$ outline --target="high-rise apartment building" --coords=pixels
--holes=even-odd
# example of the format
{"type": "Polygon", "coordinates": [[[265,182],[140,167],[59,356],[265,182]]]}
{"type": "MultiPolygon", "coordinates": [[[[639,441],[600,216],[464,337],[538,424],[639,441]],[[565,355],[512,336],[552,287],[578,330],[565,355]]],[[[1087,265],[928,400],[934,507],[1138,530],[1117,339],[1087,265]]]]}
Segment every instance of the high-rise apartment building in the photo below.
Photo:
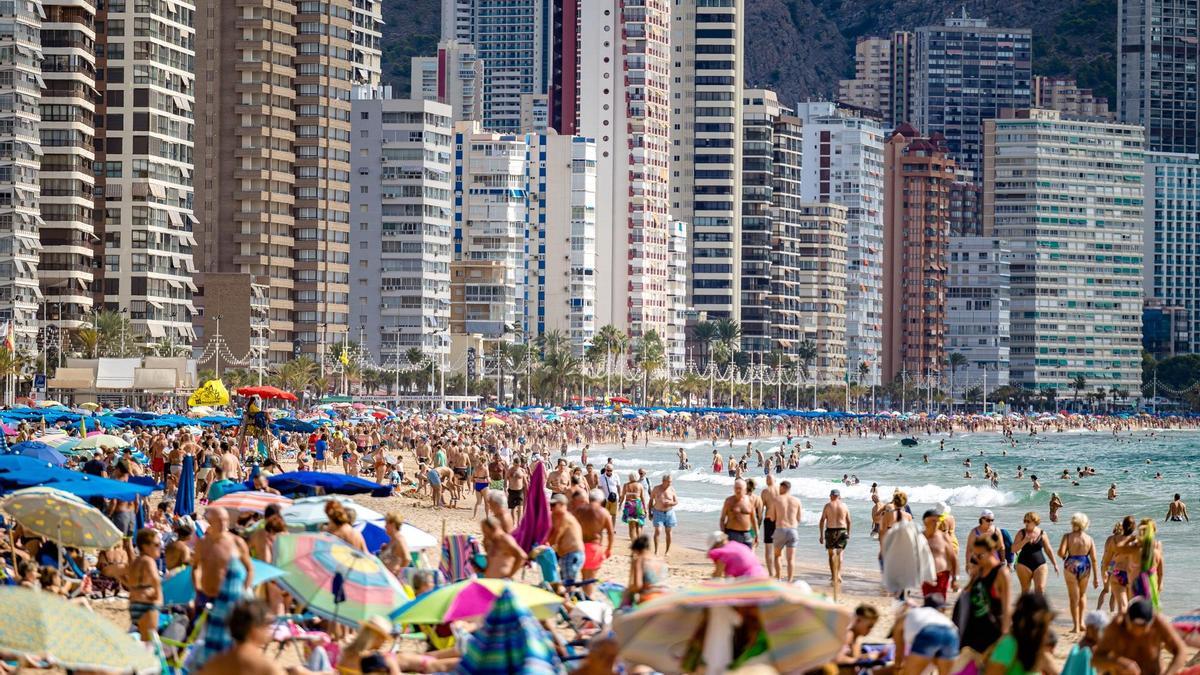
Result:
{"type": "MultiPolygon", "coordinates": [[[[42,153],[40,171],[34,172],[40,187],[40,262],[35,266],[45,302],[43,318],[53,319],[60,329],[81,328],[92,308],[95,275],[94,254],[97,242],[93,222],[97,134],[103,151],[103,130],[96,130],[95,123],[105,124],[103,115],[97,117],[95,8],[92,2],[45,2],[41,31],[41,114],[40,129],[42,153]]],[[[14,252],[38,256],[28,237],[15,240],[14,252]]]]}
{"type": "MultiPolygon", "coordinates": [[[[42,84],[39,64],[42,59],[41,18],[42,6],[34,0],[20,0],[8,4],[0,14],[0,102],[0,161],[4,165],[0,169],[0,322],[11,324],[17,349],[27,352],[35,352],[38,326],[37,313],[41,295],[38,276],[40,211],[38,175],[43,150],[39,130],[39,121],[42,84]]],[[[63,296],[66,303],[78,305],[63,311],[86,311],[87,300],[82,296],[63,296]]]]}
{"type": "Polygon", "coordinates": [[[1147,149],[1154,152],[1195,154],[1200,152],[1200,22],[1200,0],[1120,0],[1118,4],[1117,47],[1117,114],[1122,122],[1143,125],[1146,130],[1147,149]]]}
{"type": "Polygon", "coordinates": [[[848,374],[847,303],[846,284],[847,228],[847,208],[837,203],[810,203],[796,200],[794,194],[781,197],[772,229],[772,312],[777,318],[778,341],[783,353],[792,356],[800,343],[809,342],[816,348],[816,357],[809,365],[809,381],[820,384],[844,382],[848,374]]]}
{"type": "Polygon", "coordinates": [[[526,305],[529,294],[526,244],[529,238],[526,185],[526,144],[523,136],[503,135],[485,131],[472,121],[455,124],[455,157],[453,171],[454,214],[452,227],[453,263],[451,269],[451,331],[456,334],[477,334],[489,339],[503,339],[510,333],[519,331],[529,336],[526,305]]]}
{"type": "MultiPolygon", "coordinates": [[[[671,98],[670,3],[665,0],[598,0],[578,3],[578,68],[563,68],[555,91],[563,91],[563,106],[571,99],[564,92],[575,91],[579,99],[574,118],[575,133],[595,140],[597,156],[596,210],[597,236],[597,326],[612,324],[634,337],[653,329],[663,336],[672,334],[682,298],[674,296],[672,252],[688,249],[672,239],[687,228],[677,228],[670,206],[672,109],[671,98]]],[[[560,111],[559,120],[567,128],[572,118],[560,111]]],[[[729,267],[730,262],[704,264],[729,267]]],[[[717,271],[702,266],[699,272],[717,271]]]]}
{"type": "Polygon", "coordinates": [[[1032,31],[1028,28],[990,28],[986,19],[968,17],[964,8],[961,16],[948,18],[944,25],[921,27],[915,33],[913,74],[914,94],[911,119],[907,120],[923,134],[942,133],[952,155],[960,167],[978,172],[980,164],[982,121],[999,117],[1001,110],[1027,108],[1032,104],[1032,31]]]}
{"type": "Polygon", "coordinates": [[[1034,75],[1033,107],[1037,108],[1058,110],[1065,117],[1108,120],[1115,120],[1117,115],[1109,109],[1107,98],[1095,96],[1092,90],[1079,87],[1074,78],[1042,76],[1034,75]]]}
{"type": "Polygon", "coordinates": [[[771,287],[772,200],[774,175],[774,127],[781,116],[788,110],[781,105],[775,92],[761,89],[746,89],[743,93],[743,126],[741,179],[742,183],[740,261],[741,306],[740,311],[741,347],[743,351],[760,354],[770,353],[773,348],[770,305],[771,287]]]}
{"type": "Polygon", "coordinates": [[[351,105],[356,129],[352,142],[352,194],[356,207],[352,212],[351,235],[351,335],[362,333],[363,346],[377,363],[407,365],[408,350],[417,348],[430,357],[448,353],[450,308],[451,221],[454,211],[451,180],[454,152],[451,106],[430,100],[356,99],[351,105]]]}
{"type": "Polygon", "coordinates": [[[691,223],[691,253],[692,265],[690,308],[711,320],[724,318],[739,319],[741,300],[740,268],[741,240],[741,125],[743,46],[745,41],[743,0],[681,0],[676,2],[671,22],[672,98],[671,214],[675,218],[691,223]]]}
{"type": "Polygon", "coordinates": [[[455,39],[440,41],[437,56],[413,57],[410,77],[411,98],[437,101],[451,105],[453,121],[480,121],[482,112],[483,63],[478,57],[474,46],[455,39]]]}
{"type": "MultiPolygon", "coordinates": [[[[101,291],[105,308],[128,313],[133,330],[144,344],[190,345],[195,335],[192,323],[197,310],[193,303],[195,265],[193,259],[195,217],[193,211],[193,125],[195,62],[194,3],[184,0],[168,2],[106,2],[96,19],[103,32],[98,39],[97,79],[102,98],[96,114],[97,126],[95,229],[103,238],[103,277],[101,291]]],[[[84,208],[79,202],[71,210],[84,208]]]]}
{"type": "Polygon", "coordinates": [[[967,392],[976,387],[990,391],[1009,383],[1010,354],[1010,287],[1009,254],[1004,241],[993,237],[967,236],[951,236],[949,240],[948,269],[946,277],[946,309],[945,350],[948,359],[954,354],[961,354],[966,360],[965,365],[943,371],[943,378],[957,401],[965,401],[967,392]]]}
{"type": "Polygon", "coordinates": [[[878,113],[882,119],[889,121],[892,114],[892,70],[893,60],[891,39],[882,37],[863,37],[857,41],[855,52],[855,75],[854,79],[840,80],[838,86],[838,101],[843,104],[878,113]]]}
{"type": "Polygon", "coordinates": [[[531,115],[527,108],[539,104],[539,99],[528,95],[540,95],[540,105],[545,106],[545,96],[549,91],[552,63],[553,21],[551,3],[547,0],[442,0],[442,40],[455,39],[472,44],[483,63],[482,120],[484,128],[492,131],[514,133],[522,131],[522,117],[531,115]]]}
{"type": "Polygon", "coordinates": [[[1151,153],[1146,153],[1144,185],[1144,244],[1145,248],[1144,287],[1147,303],[1155,302],[1159,308],[1178,308],[1168,334],[1177,335],[1166,342],[1182,348],[1170,350],[1200,353],[1200,261],[1197,257],[1200,253],[1200,156],[1174,153],[1151,153]]]}
{"type": "Polygon", "coordinates": [[[877,382],[882,345],[883,299],[883,192],[884,174],[883,153],[884,133],[877,121],[827,102],[812,102],[798,104],[796,114],[803,126],[802,176],[800,186],[802,200],[808,202],[830,202],[847,207],[847,269],[846,324],[849,366],[856,373],[861,364],[867,364],[872,382],[877,382]]]}
{"type": "MultiPolygon", "coordinates": [[[[367,94],[380,75],[371,70],[371,45],[362,43],[371,30],[363,24],[364,0],[295,3],[272,0],[224,0],[203,4],[196,13],[197,56],[196,215],[202,227],[197,257],[203,275],[237,274],[266,290],[270,307],[268,335],[263,346],[270,361],[282,361],[297,352],[318,354],[323,346],[340,341],[349,324],[350,156],[351,96],[357,83],[367,94]]],[[[215,318],[207,311],[202,325],[208,335],[215,318]]],[[[375,14],[379,4],[372,2],[367,13],[375,14]]]]}
{"type": "Polygon", "coordinates": [[[900,125],[885,144],[883,335],[882,375],[888,383],[906,373],[908,377],[927,377],[941,372],[945,357],[946,303],[946,278],[951,216],[951,188],[956,179],[954,163],[940,134],[923,137],[910,125],[900,125]]]}
{"type": "Polygon", "coordinates": [[[522,188],[527,196],[528,239],[526,262],[527,289],[525,322],[531,336],[539,336],[555,330],[567,338],[574,353],[581,357],[596,331],[596,144],[590,139],[577,136],[563,136],[552,133],[526,134],[525,184],[522,188]]]}
{"type": "Polygon", "coordinates": [[[351,41],[353,45],[351,59],[354,65],[353,80],[355,85],[370,87],[380,86],[382,67],[382,10],[383,0],[354,0],[351,8],[351,41]]]}
{"type": "Polygon", "coordinates": [[[914,33],[907,31],[894,31],[891,37],[891,65],[890,72],[891,82],[890,109],[886,111],[884,122],[887,129],[894,129],[901,124],[908,122],[912,119],[916,96],[915,67],[916,38],[914,33]]]}
{"type": "Polygon", "coordinates": [[[1005,240],[1011,251],[1011,383],[1030,389],[1068,391],[1071,380],[1080,375],[1094,386],[1117,386],[1133,393],[1141,383],[1141,350],[1144,135],[1141,126],[1115,123],[1066,120],[1057,111],[1028,110],[984,123],[983,236],[1005,240]]]}

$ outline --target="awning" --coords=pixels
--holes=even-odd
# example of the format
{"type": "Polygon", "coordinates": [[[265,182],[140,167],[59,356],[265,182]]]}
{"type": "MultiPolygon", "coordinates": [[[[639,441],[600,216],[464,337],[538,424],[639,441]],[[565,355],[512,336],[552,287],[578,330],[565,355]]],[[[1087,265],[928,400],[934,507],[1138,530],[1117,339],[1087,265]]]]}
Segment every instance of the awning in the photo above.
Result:
{"type": "Polygon", "coordinates": [[[185,217],[189,219],[194,225],[199,224],[198,220],[193,213],[189,212],[185,213],[185,217]]]}
{"type": "MultiPolygon", "coordinates": [[[[133,388],[146,391],[171,391],[175,389],[177,374],[174,369],[137,368],[134,375],[133,388]]],[[[163,328],[158,326],[158,337],[165,336],[163,328]]]]}
{"type": "Polygon", "coordinates": [[[165,189],[160,185],[156,183],[149,183],[148,186],[151,195],[160,198],[165,198],[166,194],[165,189]]]}
{"type": "MultiPolygon", "coordinates": [[[[161,324],[155,323],[148,323],[147,328],[149,333],[152,337],[159,338],[165,337],[165,329],[161,324]]],[[[149,303],[161,309],[162,305],[154,302],[149,303]]]]}
{"type": "Polygon", "coordinates": [[[167,282],[172,288],[178,289],[182,289],[183,285],[180,281],[172,279],[168,279],[167,282]]]}
{"type": "Polygon", "coordinates": [[[141,359],[137,358],[124,359],[110,358],[100,358],[97,363],[96,382],[96,389],[128,389],[133,386],[134,372],[141,364],[141,359]]]}
{"type": "Polygon", "coordinates": [[[167,211],[169,219],[174,226],[181,228],[183,227],[183,220],[179,212],[174,210],[169,210],[171,211],[167,211]]]}
{"type": "MultiPolygon", "coordinates": [[[[149,299],[147,300],[148,304],[152,306],[157,309],[164,309],[164,305],[156,300],[149,299]]],[[[150,326],[153,330],[154,325],[155,324],[150,324],[150,326]]],[[[152,335],[153,331],[151,329],[152,335]]]]}
{"type": "Polygon", "coordinates": [[[188,272],[192,273],[196,273],[197,269],[194,264],[193,258],[191,256],[184,258],[184,265],[188,272]]]}
{"type": "Polygon", "coordinates": [[[194,292],[198,292],[198,288],[196,284],[190,280],[184,282],[189,289],[194,292]]]}

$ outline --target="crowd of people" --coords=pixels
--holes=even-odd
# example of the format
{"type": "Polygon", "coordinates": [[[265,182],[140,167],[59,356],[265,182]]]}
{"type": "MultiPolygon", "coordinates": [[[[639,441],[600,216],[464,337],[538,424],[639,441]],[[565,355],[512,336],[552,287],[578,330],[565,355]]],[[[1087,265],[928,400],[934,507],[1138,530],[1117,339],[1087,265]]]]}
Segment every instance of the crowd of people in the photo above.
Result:
{"type": "MultiPolygon", "coordinates": [[[[54,542],[9,523],[0,550],[15,583],[85,604],[115,592],[127,597],[129,625],[144,642],[155,643],[166,613],[163,581],[187,568],[195,599],[184,611],[192,621],[219,602],[228,606],[194,665],[204,675],[281,671],[277,662],[263,657],[263,647],[275,639],[273,617],[299,613],[304,603],[273,584],[255,585],[254,560],[271,563],[275,539],[289,529],[277,505],[258,513],[232,512],[210,504],[249,485],[271,494],[270,477],[288,470],[332,471],[371,479],[431,509],[471,510],[482,554],[477,573],[483,578],[516,579],[533,566],[547,585],[568,603],[601,596],[601,568],[625,537],[629,563],[617,609],[639,606],[674,589],[669,562],[680,499],[669,471],[653,483],[644,469],[619,475],[612,457],[593,457],[593,446],[628,448],[654,440],[709,440],[713,449],[712,469],[736,478],[706,544],[713,577],[799,580],[796,550],[802,537],[803,506],[789,479],[776,480],[820,435],[834,438],[997,431],[1006,437],[1073,428],[1114,431],[1191,424],[1185,421],[1076,417],[1010,419],[989,417],[818,419],[728,415],[625,418],[619,415],[565,416],[554,423],[513,415],[496,422],[432,414],[353,422],[347,414],[310,432],[247,435],[245,428],[121,429],[126,446],[73,455],[65,467],[120,481],[149,476],[163,489],[156,502],[92,498],[122,534],[122,544],[100,552],[59,549],[54,542]],[[513,535],[527,510],[535,471],[544,479],[550,524],[545,543],[527,551],[513,535]],[[786,438],[779,452],[734,448],[735,439],[786,438]],[[195,514],[173,513],[179,490],[194,490],[195,514]],[[195,484],[181,481],[185,462],[195,467],[195,484]],[[47,549],[71,564],[47,564],[47,549]]],[[[1098,672],[1160,673],[1159,652],[1171,654],[1170,673],[1182,663],[1183,643],[1159,610],[1165,569],[1155,521],[1124,518],[1098,548],[1084,513],[1071,516],[1071,529],[1055,547],[1032,511],[1010,533],[986,509],[961,540],[951,509],[939,504],[916,519],[902,491],[884,499],[874,488],[868,538],[878,540],[881,568],[889,531],[916,527],[933,559],[933,574],[895,615],[888,645],[878,642],[879,611],[869,604],[858,607],[838,663],[866,670],[886,664],[901,672],[917,674],[935,666],[943,675],[969,658],[989,673],[1052,672],[1053,614],[1045,595],[1050,569],[1066,579],[1071,626],[1098,672]],[[1100,590],[1099,609],[1089,611],[1088,585],[1100,590]]],[[[334,644],[340,672],[442,672],[453,668],[463,652],[431,634],[423,652],[385,650],[394,627],[378,618],[356,628],[320,622],[334,644]]],[[[861,533],[836,488],[821,509],[815,536],[827,555],[832,596],[842,593],[844,552],[861,533]]],[[[375,555],[416,594],[434,585],[402,538],[403,513],[386,514],[387,544],[375,555]]],[[[330,499],[322,529],[357,551],[368,551],[353,508],[330,499]]],[[[12,442],[35,440],[47,432],[40,424],[21,423],[12,442]]],[[[1187,521],[1188,509],[1178,494],[1167,510],[1167,521],[1187,521]]],[[[594,658],[584,662],[579,672],[604,672],[594,658]]],[[[681,469],[691,467],[686,449],[677,452],[681,469]]],[[[1051,496],[1051,520],[1063,506],[1051,496]]]]}

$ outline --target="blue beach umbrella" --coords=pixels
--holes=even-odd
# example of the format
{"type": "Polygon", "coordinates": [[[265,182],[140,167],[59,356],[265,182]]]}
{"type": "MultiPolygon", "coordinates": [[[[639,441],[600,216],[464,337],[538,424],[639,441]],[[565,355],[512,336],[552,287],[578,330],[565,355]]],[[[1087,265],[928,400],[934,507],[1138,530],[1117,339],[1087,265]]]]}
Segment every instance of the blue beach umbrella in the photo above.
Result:
{"type": "Polygon", "coordinates": [[[38,441],[27,441],[10,446],[10,454],[18,455],[27,457],[41,461],[47,462],[55,466],[62,466],[66,461],[66,457],[61,453],[45,443],[38,441]]]}

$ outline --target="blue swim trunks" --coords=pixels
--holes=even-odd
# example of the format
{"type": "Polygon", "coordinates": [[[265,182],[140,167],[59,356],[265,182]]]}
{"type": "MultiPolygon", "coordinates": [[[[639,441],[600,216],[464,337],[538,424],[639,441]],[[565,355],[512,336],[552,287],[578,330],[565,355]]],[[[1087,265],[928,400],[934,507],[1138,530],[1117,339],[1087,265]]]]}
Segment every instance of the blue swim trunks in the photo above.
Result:
{"type": "Polygon", "coordinates": [[[954,628],[944,625],[926,625],[913,639],[911,649],[912,654],[928,658],[947,659],[955,659],[959,654],[960,650],[959,637],[954,628]]]}
{"type": "Polygon", "coordinates": [[[673,509],[666,511],[652,510],[652,522],[655,527],[673,528],[677,526],[677,518],[673,509]]]}
{"type": "Polygon", "coordinates": [[[583,551],[573,551],[559,558],[559,567],[561,575],[561,581],[565,584],[571,584],[580,579],[581,572],[585,559],[583,551]]]}

